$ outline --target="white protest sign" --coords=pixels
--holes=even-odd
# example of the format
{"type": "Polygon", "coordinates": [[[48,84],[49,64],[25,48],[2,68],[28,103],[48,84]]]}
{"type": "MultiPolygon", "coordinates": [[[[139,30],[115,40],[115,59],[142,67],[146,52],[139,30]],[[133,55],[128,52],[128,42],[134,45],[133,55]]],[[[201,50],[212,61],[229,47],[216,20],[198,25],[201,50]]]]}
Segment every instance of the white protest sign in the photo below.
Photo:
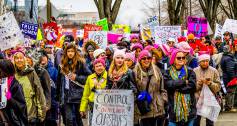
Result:
{"type": "Polygon", "coordinates": [[[158,17],[156,16],[154,16],[148,19],[148,24],[151,30],[152,37],[155,38],[156,37],[155,34],[155,27],[158,26],[159,26],[158,17]]]}
{"type": "Polygon", "coordinates": [[[222,26],[216,23],[215,33],[214,37],[220,36],[221,38],[222,34],[221,31],[222,33],[222,26]]]}
{"type": "Polygon", "coordinates": [[[232,33],[237,34],[237,20],[230,19],[226,19],[226,20],[222,28],[222,34],[224,34],[224,32],[228,31],[232,33]]]}
{"type": "Polygon", "coordinates": [[[181,26],[157,26],[155,29],[155,42],[158,44],[165,44],[169,38],[174,38],[177,42],[177,38],[182,35],[181,30],[181,26]]]}
{"type": "Polygon", "coordinates": [[[97,91],[99,92],[95,93],[94,102],[93,115],[92,122],[93,126],[133,126],[134,110],[134,96],[132,92],[132,90],[99,90],[97,91]]]}
{"type": "Polygon", "coordinates": [[[5,50],[14,47],[18,44],[22,43],[24,40],[23,34],[22,33],[12,12],[8,12],[10,13],[5,13],[4,15],[0,16],[0,47],[1,50],[5,50]]]}
{"type": "Polygon", "coordinates": [[[7,82],[7,78],[3,78],[1,79],[0,80],[0,91],[1,95],[0,98],[0,109],[1,109],[5,108],[7,104],[7,98],[6,97],[7,85],[8,87],[7,82]]]}
{"type": "Polygon", "coordinates": [[[105,49],[106,49],[107,45],[107,39],[108,41],[107,36],[107,31],[89,31],[89,37],[88,35],[89,39],[90,39],[94,41],[95,41],[95,42],[100,48],[105,49]]]}

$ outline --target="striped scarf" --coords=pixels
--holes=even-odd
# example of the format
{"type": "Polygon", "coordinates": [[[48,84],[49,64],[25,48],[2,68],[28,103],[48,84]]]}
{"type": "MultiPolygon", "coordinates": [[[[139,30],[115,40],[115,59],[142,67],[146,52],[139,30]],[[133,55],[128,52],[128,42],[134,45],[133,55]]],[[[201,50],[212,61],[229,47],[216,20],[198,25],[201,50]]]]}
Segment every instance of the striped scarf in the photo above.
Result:
{"type": "MultiPolygon", "coordinates": [[[[184,94],[177,91],[175,91],[174,98],[174,111],[176,115],[176,122],[179,122],[183,120],[186,122],[188,121],[189,112],[191,111],[190,107],[191,101],[190,94],[184,94]]],[[[181,71],[180,72],[179,74],[174,67],[175,66],[172,66],[169,71],[170,74],[173,80],[177,80],[179,79],[186,80],[186,79],[188,76],[188,71],[186,66],[182,67],[181,71]]]]}

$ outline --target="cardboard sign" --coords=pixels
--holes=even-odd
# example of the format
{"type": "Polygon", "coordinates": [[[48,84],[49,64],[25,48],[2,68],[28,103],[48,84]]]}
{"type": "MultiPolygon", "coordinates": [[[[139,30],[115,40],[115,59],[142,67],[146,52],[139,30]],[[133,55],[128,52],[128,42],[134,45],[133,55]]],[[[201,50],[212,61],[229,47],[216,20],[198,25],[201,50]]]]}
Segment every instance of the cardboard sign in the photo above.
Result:
{"type": "Polygon", "coordinates": [[[120,34],[129,33],[131,32],[131,30],[129,26],[127,25],[116,24],[112,25],[112,28],[113,32],[120,34]]]}
{"type": "Polygon", "coordinates": [[[108,33],[107,35],[108,41],[109,42],[112,44],[117,44],[118,43],[118,39],[119,37],[123,37],[123,35],[121,34],[112,33],[108,33]]]}
{"type": "Polygon", "coordinates": [[[140,25],[140,32],[142,40],[145,41],[149,39],[151,39],[152,35],[151,36],[151,31],[149,27],[145,27],[142,25],[140,25]]]}
{"type": "Polygon", "coordinates": [[[8,85],[7,84],[7,78],[4,78],[0,79],[0,95],[1,93],[0,100],[0,109],[1,109],[5,108],[7,104],[7,100],[6,95],[8,85]]]}
{"type": "Polygon", "coordinates": [[[93,115],[92,122],[93,126],[133,126],[134,108],[134,96],[131,90],[98,90],[96,94],[95,92],[94,102],[93,115]]]}
{"type": "Polygon", "coordinates": [[[230,19],[226,19],[226,20],[223,26],[222,30],[222,34],[224,34],[224,32],[228,31],[232,33],[237,34],[237,20],[230,19]]]}
{"type": "Polygon", "coordinates": [[[24,42],[24,38],[22,33],[18,25],[13,13],[11,12],[7,13],[3,14],[5,15],[0,16],[0,47],[1,50],[5,50],[16,46],[16,45],[24,42]]]}
{"type": "Polygon", "coordinates": [[[104,18],[104,19],[97,21],[96,25],[101,26],[103,27],[101,28],[105,31],[108,31],[109,29],[108,25],[107,18],[104,18]]]}
{"type": "Polygon", "coordinates": [[[89,30],[90,31],[101,31],[102,29],[102,27],[100,26],[95,25],[91,24],[88,24],[84,26],[84,39],[88,39],[89,30]]]}
{"type": "Polygon", "coordinates": [[[188,34],[193,33],[195,37],[199,37],[200,39],[200,37],[208,35],[208,23],[206,18],[202,18],[194,17],[189,16],[188,19],[188,34]]]}
{"type": "Polygon", "coordinates": [[[37,38],[38,26],[37,24],[33,24],[28,22],[22,22],[21,25],[21,29],[24,35],[28,36],[33,39],[35,40],[37,38]]]}
{"type": "Polygon", "coordinates": [[[99,47],[105,50],[107,46],[107,32],[105,31],[89,31],[89,39],[94,41],[99,47]]]}
{"type": "Polygon", "coordinates": [[[222,26],[216,23],[216,26],[215,33],[214,37],[220,36],[221,38],[222,34],[221,31],[222,33],[222,26]]]}
{"type": "Polygon", "coordinates": [[[181,28],[181,26],[157,26],[155,30],[155,36],[156,34],[155,41],[158,44],[165,44],[169,38],[174,38],[177,42],[177,38],[182,35],[181,28]]]}

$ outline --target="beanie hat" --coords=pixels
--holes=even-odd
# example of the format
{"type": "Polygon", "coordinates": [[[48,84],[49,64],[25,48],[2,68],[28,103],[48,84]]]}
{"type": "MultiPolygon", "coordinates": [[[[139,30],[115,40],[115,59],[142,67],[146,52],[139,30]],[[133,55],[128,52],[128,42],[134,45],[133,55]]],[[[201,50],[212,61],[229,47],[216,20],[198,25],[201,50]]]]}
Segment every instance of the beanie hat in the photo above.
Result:
{"type": "Polygon", "coordinates": [[[157,49],[160,47],[159,44],[154,44],[154,48],[157,49]]]}
{"type": "Polygon", "coordinates": [[[109,49],[112,54],[114,53],[114,50],[112,45],[109,45],[109,47],[108,45],[106,49],[109,49]]]}
{"type": "Polygon", "coordinates": [[[150,45],[147,46],[143,49],[146,50],[151,51],[154,47],[150,45]]]}
{"type": "Polygon", "coordinates": [[[210,62],[210,54],[208,53],[202,53],[200,54],[199,52],[198,61],[199,62],[200,62],[204,60],[209,60],[210,62]]]}
{"type": "Polygon", "coordinates": [[[125,54],[125,50],[127,49],[121,49],[123,50],[117,49],[116,49],[114,53],[113,59],[114,58],[120,56],[124,57],[124,59],[126,55],[125,54]]]}
{"type": "Polygon", "coordinates": [[[66,35],[64,38],[64,42],[69,42],[69,43],[74,41],[74,37],[71,35],[66,35]]]}
{"type": "Polygon", "coordinates": [[[223,52],[225,53],[229,53],[230,51],[231,50],[229,45],[225,45],[223,48],[223,52]]]}
{"type": "Polygon", "coordinates": [[[190,40],[191,38],[191,40],[195,38],[194,34],[190,33],[189,35],[188,33],[188,40],[190,40]]]}
{"type": "Polygon", "coordinates": [[[176,42],[177,41],[173,38],[169,38],[168,41],[172,42],[176,42]]]}
{"type": "Polygon", "coordinates": [[[134,63],[135,61],[135,53],[133,52],[129,53],[126,53],[125,59],[129,59],[133,61],[134,63]]]}
{"type": "Polygon", "coordinates": [[[186,41],[186,37],[182,36],[181,36],[179,37],[178,38],[178,43],[185,41],[186,41]]]}
{"type": "Polygon", "coordinates": [[[101,63],[104,67],[105,65],[105,59],[103,58],[97,58],[99,59],[95,59],[93,63],[93,67],[94,66],[98,63],[101,63]]]}
{"type": "Polygon", "coordinates": [[[182,50],[178,49],[173,49],[172,53],[171,54],[170,61],[170,65],[173,65],[177,54],[178,52],[182,52],[182,50]]]}
{"type": "Polygon", "coordinates": [[[94,58],[96,58],[101,54],[106,52],[102,49],[96,49],[93,53],[94,58]]]}
{"type": "Polygon", "coordinates": [[[166,44],[162,44],[160,47],[165,55],[168,56],[172,53],[171,52],[170,47],[166,44]]]}
{"type": "Polygon", "coordinates": [[[132,52],[133,51],[137,49],[138,48],[140,48],[142,51],[143,47],[140,43],[135,43],[137,44],[133,44],[131,47],[132,52]]]}
{"type": "Polygon", "coordinates": [[[181,50],[183,52],[190,53],[191,49],[190,45],[186,42],[181,42],[177,44],[177,48],[181,50]]]}
{"type": "Polygon", "coordinates": [[[88,47],[86,49],[87,51],[92,50],[94,51],[95,49],[93,45],[88,45],[88,47]]]}
{"type": "Polygon", "coordinates": [[[53,48],[53,45],[49,44],[47,44],[46,43],[45,48],[53,48]]]}
{"type": "Polygon", "coordinates": [[[142,58],[147,57],[152,57],[152,56],[148,50],[145,50],[141,51],[138,57],[138,61],[141,61],[142,58]]]}

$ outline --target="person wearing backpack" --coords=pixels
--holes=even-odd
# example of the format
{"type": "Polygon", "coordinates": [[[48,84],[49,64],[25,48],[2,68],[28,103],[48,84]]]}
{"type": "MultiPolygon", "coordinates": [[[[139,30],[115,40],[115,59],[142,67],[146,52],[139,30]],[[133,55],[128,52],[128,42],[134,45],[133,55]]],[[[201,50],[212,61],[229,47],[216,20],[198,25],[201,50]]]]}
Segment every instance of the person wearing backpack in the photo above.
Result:
{"type": "Polygon", "coordinates": [[[46,115],[46,102],[42,86],[41,85],[40,81],[34,69],[28,66],[26,61],[24,52],[20,51],[16,51],[14,55],[13,56],[13,61],[15,66],[16,72],[15,77],[18,82],[19,82],[23,89],[25,100],[26,100],[27,110],[28,121],[30,126],[37,126],[41,124],[44,120],[46,115]]]}
{"type": "MultiPolygon", "coordinates": [[[[195,68],[194,71],[196,75],[197,80],[196,85],[196,91],[195,95],[196,99],[197,102],[199,98],[202,90],[203,85],[207,85],[215,96],[217,95],[217,94],[220,90],[221,84],[220,77],[218,71],[214,68],[210,66],[209,67],[210,55],[209,53],[207,53],[199,55],[198,59],[199,65],[199,67],[195,68]]],[[[195,120],[195,126],[200,126],[201,117],[199,114],[195,120]]],[[[206,126],[214,126],[214,122],[206,118],[206,126]]]]}
{"type": "Polygon", "coordinates": [[[28,126],[27,112],[26,103],[24,96],[22,87],[19,83],[15,78],[14,76],[15,72],[15,69],[13,63],[9,60],[4,59],[0,59],[0,81],[1,81],[6,78],[8,89],[6,93],[7,103],[5,108],[0,109],[0,125],[21,126],[28,126]]]}
{"type": "Polygon", "coordinates": [[[139,125],[140,126],[163,126],[165,118],[165,103],[167,102],[167,98],[165,97],[167,92],[164,88],[164,82],[163,77],[160,70],[156,65],[152,63],[152,55],[147,50],[143,50],[139,55],[138,60],[139,61],[136,65],[134,69],[135,76],[136,80],[136,86],[138,89],[138,95],[137,99],[138,103],[136,104],[135,105],[135,113],[134,111],[135,117],[135,124],[139,125]],[[148,101],[148,105],[147,108],[144,106],[139,106],[141,105],[139,101],[143,100],[142,97],[146,97],[143,99],[148,101]],[[144,109],[149,109],[145,111],[144,109]]]}

